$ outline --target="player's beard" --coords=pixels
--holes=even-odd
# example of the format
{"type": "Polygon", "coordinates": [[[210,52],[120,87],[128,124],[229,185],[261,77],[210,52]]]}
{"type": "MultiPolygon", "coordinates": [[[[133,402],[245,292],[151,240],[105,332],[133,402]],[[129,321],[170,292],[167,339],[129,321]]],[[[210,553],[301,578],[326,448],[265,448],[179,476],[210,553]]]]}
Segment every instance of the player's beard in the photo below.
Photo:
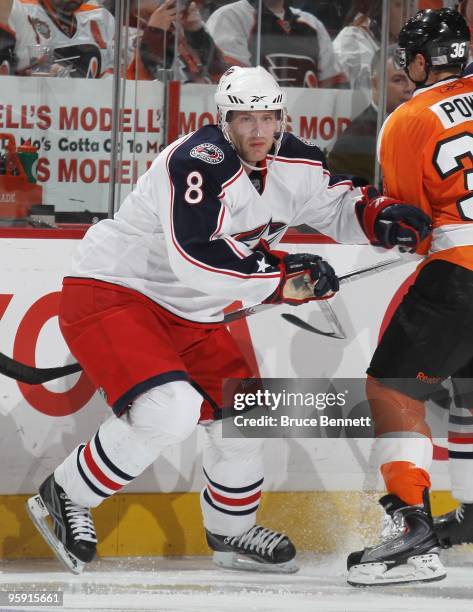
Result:
{"type": "Polygon", "coordinates": [[[271,149],[273,145],[273,138],[270,139],[266,138],[265,139],[261,138],[261,146],[257,147],[250,146],[254,143],[254,139],[249,140],[241,139],[234,135],[232,136],[230,131],[230,137],[235,148],[240,158],[251,164],[256,164],[264,160],[271,149]],[[265,141],[263,145],[263,140],[265,141]]]}

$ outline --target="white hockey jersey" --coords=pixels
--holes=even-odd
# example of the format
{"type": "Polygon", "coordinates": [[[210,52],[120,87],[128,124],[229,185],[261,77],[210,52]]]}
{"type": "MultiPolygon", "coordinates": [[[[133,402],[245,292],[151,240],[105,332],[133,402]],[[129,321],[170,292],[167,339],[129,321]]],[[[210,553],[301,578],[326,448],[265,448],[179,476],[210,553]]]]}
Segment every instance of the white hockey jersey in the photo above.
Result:
{"type": "Polygon", "coordinates": [[[248,66],[261,65],[268,70],[281,86],[316,87],[323,81],[325,86],[336,87],[347,83],[347,79],[335,54],[330,37],[323,23],[310,13],[291,7],[285,2],[285,13],[283,18],[278,17],[263,4],[261,24],[261,57],[257,57],[257,36],[258,32],[256,4],[254,0],[239,0],[223,6],[212,13],[206,23],[206,27],[223,54],[227,63],[248,66]]]}
{"type": "Polygon", "coordinates": [[[307,224],[341,242],[364,245],[369,242],[357,220],[353,204],[361,195],[349,180],[330,185],[323,154],[317,147],[306,144],[292,134],[285,134],[278,155],[269,166],[262,195],[256,190],[233,148],[225,139],[220,129],[212,124],[185,136],[169,146],[160,154],[112,219],[106,219],[91,227],[79,246],[71,272],[72,276],[89,277],[118,284],[137,290],[173,313],[190,320],[202,322],[217,322],[223,318],[222,310],[236,299],[257,304],[272,294],[279,283],[279,271],[266,262],[262,253],[253,249],[262,238],[274,248],[290,225],[307,224]]]}
{"type": "Polygon", "coordinates": [[[71,77],[99,78],[113,71],[114,40],[114,19],[110,12],[103,8],[83,3],[74,13],[69,23],[61,22],[49,0],[14,0],[8,24],[16,35],[16,46],[15,51],[18,61],[17,70],[21,71],[30,65],[29,46],[42,44],[54,47],[57,56],[72,66],[71,77]]]}

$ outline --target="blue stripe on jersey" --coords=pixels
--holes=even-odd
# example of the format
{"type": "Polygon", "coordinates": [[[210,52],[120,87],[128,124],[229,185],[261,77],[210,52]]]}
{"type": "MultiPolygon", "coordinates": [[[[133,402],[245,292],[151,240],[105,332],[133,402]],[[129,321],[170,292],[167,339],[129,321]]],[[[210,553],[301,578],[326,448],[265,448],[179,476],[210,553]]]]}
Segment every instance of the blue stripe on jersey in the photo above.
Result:
{"type": "Polygon", "coordinates": [[[262,254],[246,256],[243,245],[240,254],[238,250],[238,242],[234,248],[225,240],[212,238],[221,225],[225,210],[218,196],[230,181],[239,180],[238,174],[243,172],[238,158],[234,150],[225,139],[220,129],[215,126],[207,126],[200,129],[176,148],[170,156],[168,164],[170,179],[174,189],[172,208],[173,233],[179,249],[195,263],[214,270],[238,276],[274,277],[280,275],[275,267],[262,268],[261,264],[262,254]],[[220,161],[205,161],[205,157],[211,160],[219,158],[221,153],[224,158],[220,161]]]}

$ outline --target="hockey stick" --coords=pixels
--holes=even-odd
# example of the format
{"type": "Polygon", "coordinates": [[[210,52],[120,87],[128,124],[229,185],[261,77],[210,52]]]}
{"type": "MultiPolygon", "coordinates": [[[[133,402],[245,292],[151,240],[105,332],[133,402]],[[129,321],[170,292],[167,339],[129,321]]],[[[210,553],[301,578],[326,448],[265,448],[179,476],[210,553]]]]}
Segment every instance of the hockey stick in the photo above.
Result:
{"type": "MultiPolygon", "coordinates": [[[[75,363],[64,366],[49,368],[38,368],[24,364],[13,359],[0,352],[0,374],[31,385],[41,384],[82,370],[80,364],[75,363]]],[[[340,283],[347,283],[353,280],[367,276],[390,267],[396,267],[406,262],[403,258],[399,259],[386,261],[363,268],[357,269],[339,277],[340,283]]],[[[259,304],[254,306],[241,309],[228,314],[224,317],[223,322],[226,323],[243,318],[270,308],[280,304],[259,304]]],[[[338,337],[332,332],[324,332],[313,327],[311,331],[332,337],[338,337]]],[[[294,323],[294,315],[292,315],[292,322],[294,323]]],[[[306,327],[310,324],[304,324],[306,327]]]]}
{"type": "Polygon", "coordinates": [[[326,319],[330,324],[332,328],[332,332],[325,332],[306,322],[297,316],[289,313],[280,314],[282,318],[302,329],[319,335],[336,339],[346,339],[347,336],[333,308],[329,302],[324,300],[321,300],[316,303],[322,311],[326,319]]]}
{"type": "Polygon", "coordinates": [[[75,363],[64,366],[49,368],[38,368],[24,364],[13,359],[0,352],[0,374],[28,384],[41,384],[82,370],[81,366],[77,363],[75,363]]]}
{"type": "MultiPolygon", "coordinates": [[[[406,263],[410,259],[401,258],[380,262],[366,267],[356,269],[348,273],[338,276],[340,284],[344,284],[366,277],[370,276],[375,273],[380,272],[388,268],[394,268],[406,263]]],[[[230,323],[236,320],[248,317],[276,306],[280,306],[282,304],[262,303],[253,306],[247,307],[228,313],[224,318],[224,323],[230,323]]],[[[323,331],[321,335],[331,335],[323,331]]],[[[289,320],[295,316],[291,314],[290,318],[284,317],[289,320]]]]}
{"type": "Polygon", "coordinates": [[[287,321],[306,331],[312,332],[325,337],[341,339],[345,339],[347,336],[334,332],[326,332],[315,327],[295,315],[288,313],[284,313],[280,316],[287,321]]]}
{"type": "Polygon", "coordinates": [[[320,301],[318,304],[325,316],[332,326],[333,332],[325,332],[312,325],[295,315],[287,313],[281,314],[281,317],[290,323],[302,329],[319,335],[336,339],[346,339],[347,336],[342,326],[331,305],[327,302],[320,301]]]}
{"type": "Polygon", "coordinates": [[[340,339],[346,339],[347,336],[330,302],[326,301],[320,301],[318,304],[324,315],[331,325],[333,330],[333,337],[340,339]]]}
{"type": "MultiPolygon", "coordinates": [[[[333,332],[325,332],[310,324],[295,315],[286,313],[280,314],[283,319],[304,330],[327,337],[338,339],[346,339],[347,336],[330,302],[321,300],[317,302],[325,317],[332,327],[333,332]]],[[[368,276],[368,273],[360,274],[360,271],[353,271],[348,278],[339,277],[340,282],[347,282],[355,280],[361,276],[368,276]]],[[[402,258],[398,260],[393,260],[393,268],[399,264],[404,263],[408,260],[402,258]]],[[[372,269],[369,273],[381,271],[387,266],[382,265],[372,269]]]]}

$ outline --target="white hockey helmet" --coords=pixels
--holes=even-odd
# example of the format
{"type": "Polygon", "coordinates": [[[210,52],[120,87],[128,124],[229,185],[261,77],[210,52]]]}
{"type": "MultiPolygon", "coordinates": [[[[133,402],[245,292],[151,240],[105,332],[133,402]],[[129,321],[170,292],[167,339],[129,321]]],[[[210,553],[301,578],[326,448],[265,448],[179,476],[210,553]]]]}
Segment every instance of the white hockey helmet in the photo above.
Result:
{"type": "Polygon", "coordinates": [[[278,115],[280,126],[275,142],[275,155],[277,155],[286,126],[287,121],[286,100],[286,95],[277,82],[263,66],[249,67],[231,66],[222,76],[219,81],[215,95],[215,100],[218,112],[218,123],[226,139],[231,143],[228,131],[228,112],[233,111],[259,111],[272,110],[281,111],[278,115]]]}
{"type": "Polygon", "coordinates": [[[220,79],[215,96],[215,100],[218,110],[224,113],[229,111],[274,110],[284,110],[286,105],[286,95],[274,78],[262,66],[252,67],[245,67],[233,66],[226,71],[220,79]]]}

